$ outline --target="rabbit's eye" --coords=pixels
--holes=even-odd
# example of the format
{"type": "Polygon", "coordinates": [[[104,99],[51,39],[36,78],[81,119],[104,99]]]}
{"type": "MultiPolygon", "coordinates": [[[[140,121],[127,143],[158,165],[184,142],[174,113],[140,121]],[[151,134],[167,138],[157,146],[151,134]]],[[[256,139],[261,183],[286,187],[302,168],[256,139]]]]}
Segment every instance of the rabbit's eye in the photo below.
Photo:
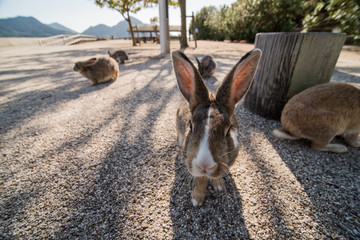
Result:
{"type": "Polygon", "coordinates": [[[192,131],[193,128],[191,120],[190,119],[189,124],[190,131],[192,131]]]}

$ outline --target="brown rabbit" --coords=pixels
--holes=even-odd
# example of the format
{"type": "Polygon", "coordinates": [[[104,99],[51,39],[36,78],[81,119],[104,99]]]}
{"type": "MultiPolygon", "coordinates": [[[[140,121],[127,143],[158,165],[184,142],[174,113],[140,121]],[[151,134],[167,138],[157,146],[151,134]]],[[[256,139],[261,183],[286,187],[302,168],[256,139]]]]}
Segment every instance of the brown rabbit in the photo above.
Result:
{"type": "Polygon", "coordinates": [[[312,141],[312,148],[322,151],[328,151],[338,153],[346,152],[347,148],[341,144],[332,144],[330,143],[335,136],[340,135],[345,138],[346,142],[355,147],[360,147],[360,141],[358,137],[360,131],[360,89],[345,83],[326,83],[309,88],[291,98],[284,108],[281,117],[283,129],[276,129],[272,131],[276,137],[288,139],[295,139],[304,138],[312,141]]]}
{"type": "Polygon", "coordinates": [[[199,206],[203,203],[208,180],[209,178],[215,189],[220,191],[224,188],[222,177],[229,169],[234,162],[237,156],[239,147],[238,136],[238,125],[234,111],[236,103],[245,95],[251,84],[258,65],[261,54],[260,49],[255,49],[246,54],[233,68],[227,75],[218,89],[215,95],[211,94],[205,84],[203,79],[198,71],[191,61],[181,51],[174,51],[172,54],[173,64],[179,88],[186,101],[181,104],[177,111],[177,115],[176,124],[177,128],[179,145],[183,147],[186,166],[191,175],[194,176],[195,187],[192,192],[192,202],[194,206],[199,206]]]}
{"type": "Polygon", "coordinates": [[[93,85],[106,82],[109,81],[114,81],[118,78],[119,68],[117,63],[114,59],[110,58],[92,58],[84,62],[76,62],[74,67],[74,71],[76,71],[80,73],[87,78],[92,81],[93,85]]]}
{"type": "Polygon", "coordinates": [[[124,64],[125,60],[128,60],[128,55],[123,51],[119,50],[112,54],[110,53],[112,52],[108,51],[109,56],[114,59],[119,63],[117,64],[124,64]]]}

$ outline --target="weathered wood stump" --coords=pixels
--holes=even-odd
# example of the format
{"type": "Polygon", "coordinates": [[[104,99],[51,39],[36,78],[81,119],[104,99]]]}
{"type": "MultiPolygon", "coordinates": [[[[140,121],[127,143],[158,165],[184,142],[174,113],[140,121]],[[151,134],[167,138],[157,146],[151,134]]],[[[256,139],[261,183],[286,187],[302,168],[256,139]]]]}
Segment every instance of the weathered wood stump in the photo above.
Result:
{"type": "Polygon", "coordinates": [[[245,107],[254,113],[267,118],[279,120],[283,108],[289,99],[296,94],[308,88],[318,84],[329,82],[333,73],[338,58],[346,38],[346,34],[326,33],[257,33],[254,47],[261,49],[263,53],[252,85],[245,97],[244,103],[245,107]]]}

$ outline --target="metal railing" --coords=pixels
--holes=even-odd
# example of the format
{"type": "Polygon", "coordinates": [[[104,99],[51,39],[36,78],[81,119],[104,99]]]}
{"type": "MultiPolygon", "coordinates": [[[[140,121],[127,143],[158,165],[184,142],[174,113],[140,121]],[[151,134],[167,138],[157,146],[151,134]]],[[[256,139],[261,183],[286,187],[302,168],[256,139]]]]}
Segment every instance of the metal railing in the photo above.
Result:
{"type": "Polygon", "coordinates": [[[78,34],[76,35],[62,35],[64,34],[60,35],[53,36],[39,40],[39,45],[42,46],[47,46],[66,45],[71,45],[76,44],[81,42],[92,41],[96,41],[97,39],[97,37],[95,36],[78,34]]]}

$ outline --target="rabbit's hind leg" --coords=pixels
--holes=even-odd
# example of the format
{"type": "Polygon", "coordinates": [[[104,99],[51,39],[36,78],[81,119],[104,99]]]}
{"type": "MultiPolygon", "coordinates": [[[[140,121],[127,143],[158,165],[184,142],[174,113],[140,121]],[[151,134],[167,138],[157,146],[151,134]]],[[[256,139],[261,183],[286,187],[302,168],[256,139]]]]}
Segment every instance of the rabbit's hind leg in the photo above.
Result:
{"type": "Polygon", "coordinates": [[[321,151],[325,151],[337,153],[343,153],[348,151],[348,150],[344,145],[340,144],[332,144],[330,143],[331,139],[327,141],[314,139],[313,138],[311,147],[314,149],[321,151]]]}

